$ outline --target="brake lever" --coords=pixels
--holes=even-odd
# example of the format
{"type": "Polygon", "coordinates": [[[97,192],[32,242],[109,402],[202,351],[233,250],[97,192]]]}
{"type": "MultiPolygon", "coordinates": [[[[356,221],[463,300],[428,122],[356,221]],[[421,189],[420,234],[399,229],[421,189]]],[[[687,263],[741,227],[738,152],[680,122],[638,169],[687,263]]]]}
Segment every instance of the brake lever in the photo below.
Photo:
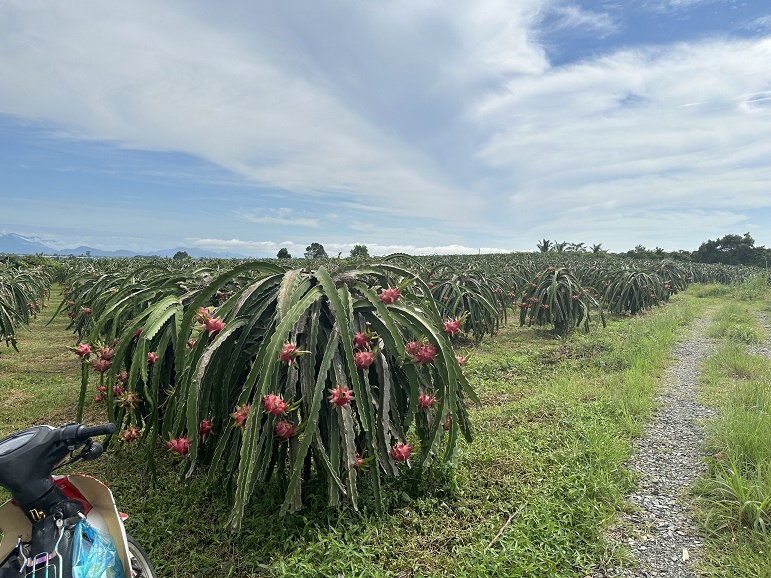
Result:
{"type": "Polygon", "coordinates": [[[100,457],[103,453],[104,449],[101,443],[96,442],[89,438],[83,445],[83,446],[79,453],[75,453],[74,449],[70,454],[70,459],[57,465],[54,469],[54,471],[66,466],[74,463],[80,460],[91,461],[100,457]]]}
{"type": "Polygon", "coordinates": [[[89,461],[94,460],[100,457],[104,453],[104,448],[101,443],[89,439],[86,443],[81,451],[78,455],[78,459],[82,459],[85,461],[89,461]]]}

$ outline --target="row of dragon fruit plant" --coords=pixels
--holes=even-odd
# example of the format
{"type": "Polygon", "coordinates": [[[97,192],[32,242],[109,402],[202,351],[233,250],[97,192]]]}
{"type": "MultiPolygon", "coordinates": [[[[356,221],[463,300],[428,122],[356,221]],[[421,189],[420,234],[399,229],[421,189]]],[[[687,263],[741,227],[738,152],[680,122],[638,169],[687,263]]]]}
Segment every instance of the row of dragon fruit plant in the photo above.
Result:
{"type": "Polygon", "coordinates": [[[395,476],[405,464],[427,469],[436,458],[454,462],[459,435],[472,439],[465,400],[478,401],[461,368],[466,359],[454,351],[453,340],[463,333],[475,341],[498,332],[510,308],[519,309],[521,325],[551,325],[564,337],[575,327],[588,328],[590,312],[635,313],[664,302],[694,279],[694,272],[669,262],[640,267],[614,261],[552,264],[538,259],[422,259],[397,254],[378,264],[330,261],[313,268],[286,268],[274,262],[96,261],[74,271],[67,281],[65,308],[80,339],[75,351],[83,360],[83,382],[77,418],[90,398],[106,403],[110,419],[121,424],[123,442],[145,441],[149,467],[154,469],[155,443],[159,438],[184,458],[182,468],[190,475],[198,465],[208,468],[210,481],[232,483],[234,502],[230,523],[237,528],[255,487],[272,477],[280,479],[286,490],[282,512],[298,510],[302,505],[302,485],[313,471],[326,481],[328,504],[359,505],[359,481],[364,479],[375,508],[379,508],[381,476],[395,476]]]}
{"type": "Polygon", "coordinates": [[[19,328],[26,328],[30,321],[38,315],[43,307],[47,307],[47,300],[51,283],[53,279],[53,272],[44,266],[26,267],[9,263],[0,263],[0,340],[5,341],[6,346],[17,349],[17,334],[19,328]]]}

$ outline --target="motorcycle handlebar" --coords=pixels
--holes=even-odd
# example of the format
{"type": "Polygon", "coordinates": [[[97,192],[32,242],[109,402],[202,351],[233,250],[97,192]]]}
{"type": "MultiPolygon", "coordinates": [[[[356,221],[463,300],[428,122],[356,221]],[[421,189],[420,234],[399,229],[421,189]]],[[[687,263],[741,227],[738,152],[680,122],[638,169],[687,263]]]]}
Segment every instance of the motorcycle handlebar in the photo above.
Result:
{"type": "Polygon", "coordinates": [[[85,442],[89,438],[104,435],[112,435],[116,430],[116,426],[113,422],[94,426],[80,426],[77,432],[76,442],[79,443],[85,442]]]}
{"type": "Polygon", "coordinates": [[[116,430],[116,426],[110,423],[93,426],[88,426],[74,423],[56,428],[55,432],[58,431],[58,435],[54,439],[68,446],[80,445],[84,443],[92,437],[113,434],[116,430]]]}
{"type": "MultiPolygon", "coordinates": [[[[111,423],[93,426],[87,426],[74,423],[57,428],[49,426],[36,426],[15,434],[0,441],[0,485],[10,490],[14,497],[25,508],[32,505],[40,509],[45,509],[46,500],[62,498],[58,494],[52,493],[53,483],[50,477],[52,472],[68,454],[77,447],[86,444],[92,436],[108,435],[116,432],[116,426],[111,423]]],[[[83,457],[96,458],[102,453],[93,448],[83,457]]]]}

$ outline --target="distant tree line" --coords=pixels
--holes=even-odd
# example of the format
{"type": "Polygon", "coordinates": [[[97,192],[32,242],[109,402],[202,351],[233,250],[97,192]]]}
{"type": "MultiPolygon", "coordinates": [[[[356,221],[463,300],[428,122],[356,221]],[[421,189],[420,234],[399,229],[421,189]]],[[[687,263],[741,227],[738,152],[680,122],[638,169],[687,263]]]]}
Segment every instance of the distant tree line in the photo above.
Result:
{"type": "MultiPolygon", "coordinates": [[[[317,242],[314,242],[307,246],[303,255],[307,259],[325,259],[329,257],[322,244],[317,242]]],[[[367,246],[362,244],[355,244],[350,253],[350,258],[357,259],[366,259],[370,257],[367,246]]],[[[281,248],[277,254],[277,259],[291,259],[292,257],[287,248],[281,248]]]]}
{"type": "MultiPolygon", "coordinates": [[[[642,245],[638,245],[633,249],[619,255],[640,259],[670,259],[703,263],[716,263],[732,265],[752,265],[760,267],[766,267],[771,259],[771,249],[761,246],[755,246],[755,241],[748,232],[743,235],[730,234],[716,240],[708,240],[702,243],[697,251],[689,251],[681,250],[668,252],[659,247],[649,249],[642,245]]],[[[540,252],[582,252],[605,253],[601,244],[596,244],[588,248],[582,243],[560,242],[544,239],[536,244],[540,252]]]]}

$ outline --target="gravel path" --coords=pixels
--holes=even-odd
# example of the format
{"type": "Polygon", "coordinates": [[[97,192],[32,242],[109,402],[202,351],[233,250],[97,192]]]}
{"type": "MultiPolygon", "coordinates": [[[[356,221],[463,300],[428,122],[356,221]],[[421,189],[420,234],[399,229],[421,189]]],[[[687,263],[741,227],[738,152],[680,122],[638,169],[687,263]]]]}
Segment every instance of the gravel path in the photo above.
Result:
{"type": "Polygon", "coordinates": [[[695,320],[684,341],[680,342],[673,350],[674,363],[666,370],[663,387],[658,397],[659,410],[653,421],[646,426],[644,434],[636,442],[633,456],[627,463],[630,470],[638,474],[639,488],[626,498],[636,506],[632,512],[625,513],[609,532],[610,539],[625,544],[630,550],[635,562],[627,567],[613,568],[595,576],[670,577],[693,577],[692,563],[700,554],[702,543],[695,526],[683,504],[683,497],[697,477],[706,470],[703,460],[704,422],[716,415],[716,410],[702,406],[695,402],[698,389],[698,365],[711,354],[712,344],[704,335],[708,319],[700,318],[695,320]]]}

